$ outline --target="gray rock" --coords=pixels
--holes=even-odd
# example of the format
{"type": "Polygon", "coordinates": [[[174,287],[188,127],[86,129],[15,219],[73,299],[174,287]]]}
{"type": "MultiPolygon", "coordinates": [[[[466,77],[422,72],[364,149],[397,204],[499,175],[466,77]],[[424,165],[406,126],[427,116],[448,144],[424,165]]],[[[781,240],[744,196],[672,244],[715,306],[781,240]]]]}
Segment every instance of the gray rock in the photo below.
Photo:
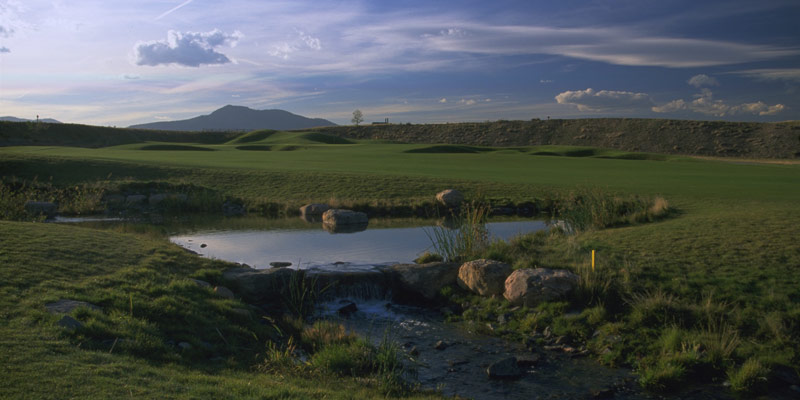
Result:
{"type": "Polygon", "coordinates": [[[534,269],[521,269],[513,271],[510,276],[506,279],[504,296],[508,301],[514,305],[524,305],[528,307],[533,307],[541,302],[548,301],[553,301],[562,298],[574,289],[578,284],[580,280],[579,276],[566,270],[557,270],[542,268],[534,269]]]}
{"type": "Polygon", "coordinates": [[[107,205],[120,205],[126,202],[126,197],[122,195],[116,194],[111,194],[113,195],[106,195],[104,199],[107,205]]]}
{"type": "Polygon", "coordinates": [[[311,203],[303,206],[299,209],[302,216],[308,216],[321,215],[330,209],[330,206],[326,204],[315,203],[311,203]]]}
{"type": "Polygon", "coordinates": [[[357,305],[353,302],[348,302],[347,304],[341,307],[337,310],[337,314],[344,317],[348,317],[358,311],[357,305]]]}
{"type": "Polygon", "coordinates": [[[141,205],[145,203],[147,201],[148,197],[144,195],[136,194],[134,195],[127,195],[125,203],[128,205],[141,205]]]}
{"type": "Polygon", "coordinates": [[[79,321],[68,315],[65,315],[56,323],[60,326],[68,330],[74,330],[82,328],[83,324],[79,321]]]}
{"type": "Polygon", "coordinates": [[[366,229],[368,222],[368,216],[364,213],[350,210],[336,209],[331,209],[324,212],[322,216],[323,220],[323,227],[327,230],[334,232],[357,231],[366,229]]]}
{"type": "Polygon", "coordinates": [[[504,292],[506,279],[512,272],[512,266],[495,260],[480,259],[464,263],[459,269],[457,281],[458,285],[479,295],[484,296],[500,295],[504,292]]]}
{"type": "Polygon", "coordinates": [[[451,208],[459,207],[464,200],[464,197],[462,193],[456,190],[452,189],[448,189],[441,192],[437,193],[436,198],[437,202],[446,207],[451,208]]]}
{"type": "Polygon", "coordinates": [[[459,269],[460,265],[455,263],[434,262],[423,264],[397,264],[387,268],[387,272],[391,277],[393,283],[392,286],[396,294],[410,298],[419,298],[420,295],[425,299],[430,300],[434,299],[443,287],[456,284],[459,269]]]}
{"type": "Polygon", "coordinates": [[[177,194],[171,193],[169,194],[154,194],[150,196],[148,201],[151,206],[157,206],[166,200],[167,200],[173,203],[185,203],[189,198],[184,194],[177,194]]]}
{"type": "Polygon", "coordinates": [[[495,362],[489,365],[486,371],[490,379],[516,379],[521,377],[523,372],[518,366],[516,357],[510,357],[495,362]]]}
{"type": "Polygon", "coordinates": [[[211,287],[211,284],[208,282],[202,280],[196,279],[191,279],[194,283],[201,287],[211,287]]]}
{"type": "Polygon", "coordinates": [[[229,289],[223,286],[216,286],[214,289],[214,293],[219,297],[227,299],[234,299],[234,293],[229,289]]]}
{"type": "Polygon", "coordinates": [[[223,279],[236,289],[240,296],[250,303],[279,302],[289,286],[289,283],[293,276],[299,272],[289,268],[279,268],[259,270],[248,268],[234,268],[223,272],[223,279]]]}
{"type": "Polygon", "coordinates": [[[27,214],[34,216],[38,216],[43,215],[48,218],[52,218],[56,216],[57,212],[57,204],[52,202],[27,201],[24,205],[24,208],[27,214]]]}
{"type": "Polygon", "coordinates": [[[242,216],[246,214],[246,210],[244,206],[240,204],[229,201],[223,202],[222,209],[223,215],[226,217],[242,216]]]}
{"type": "Polygon", "coordinates": [[[434,346],[434,349],[439,350],[443,350],[450,346],[443,340],[440,340],[436,342],[434,346]]]}
{"type": "Polygon", "coordinates": [[[536,366],[540,362],[540,358],[539,354],[533,353],[534,354],[520,356],[516,357],[517,366],[521,368],[526,369],[536,366]]]}
{"type": "Polygon", "coordinates": [[[101,307],[87,302],[65,299],[61,299],[55,302],[44,304],[47,311],[53,314],[61,313],[62,314],[66,314],[70,313],[75,309],[80,307],[84,307],[89,308],[93,310],[102,311],[101,307]]]}

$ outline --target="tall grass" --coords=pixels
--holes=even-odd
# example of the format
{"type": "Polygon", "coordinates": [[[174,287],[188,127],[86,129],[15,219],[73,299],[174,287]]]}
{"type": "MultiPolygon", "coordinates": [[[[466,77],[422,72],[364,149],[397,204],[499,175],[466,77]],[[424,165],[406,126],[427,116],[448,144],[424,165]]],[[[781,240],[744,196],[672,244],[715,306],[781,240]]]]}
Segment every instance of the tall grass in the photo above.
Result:
{"type": "Polygon", "coordinates": [[[460,211],[453,215],[450,223],[445,226],[444,224],[425,229],[425,233],[431,241],[434,253],[441,255],[447,262],[454,262],[463,261],[485,250],[489,244],[489,236],[486,223],[491,208],[485,204],[472,202],[465,205],[460,211]]]}
{"type": "Polygon", "coordinates": [[[638,196],[624,196],[612,194],[599,188],[581,188],[555,200],[552,210],[553,218],[564,220],[571,231],[584,231],[604,228],[621,225],[649,222],[665,217],[671,210],[668,201],[662,197],[658,196],[650,198],[638,196]]]}

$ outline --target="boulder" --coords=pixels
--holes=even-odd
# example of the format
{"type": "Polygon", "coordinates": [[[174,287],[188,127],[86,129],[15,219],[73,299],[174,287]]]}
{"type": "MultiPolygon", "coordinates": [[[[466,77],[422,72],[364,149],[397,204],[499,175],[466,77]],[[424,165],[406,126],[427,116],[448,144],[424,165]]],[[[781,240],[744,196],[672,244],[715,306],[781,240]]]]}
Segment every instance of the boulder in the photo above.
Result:
{"type": "Polygon", "coordinates": [[[184,194],[177,194],[171,193],[173,194],[154,194],[150,195],[148,201],[151,206],[157,206],[166,200],[175,203],[185,203],[189,198],[184,194]]]}
{"type": "Polygon", "coordinates": [[[216,295],[221,298],[233,300],[234,298],[234,293],[229,289],[223,286],[216,286],[213,290],[216,295]]]}
{"type": "Polygon", "coordinates": [[[57,213],[57,204],[52,202],[27,201],[24,205],[24,209],[29,215],[36,216],[44,215],[48,218],[53,218],[57,213]]]}
{"type": "Polygon", "coordinates": [[[441,192],[437,193],[436,200],[442,205],[449,208],[454,208],[459,206],[464,202],[464,197],[462,193],[456,190],[452,189],[448,189],[441,192]]]}
{"type": "Polygon", "coordinates": [[[368,223],[368,218],[365,213],[341,209],[331,209],[323,212],[323,227],[327,230],[337,232],[341,230],[348,231],[355,229],[365,230],[368,223]]]}
{"type": "Polygon", "coordinates": [[[321,215],[330,209],[330,206],[326,204],[315,203],[311,203],[303,206],[299,209],[302,216],[308,216],[321,215]]]}
{"type": "Polygon", "coordinates": [[[542,268],[534,269],[521,269],[513,271],[510,276],[506,279],[504,296],[508,301],[514,305],[524,305],[532,308],[541,302],[556,300],[566,295],[578,285],[580,280],[579,276],[566,270],[557,270],[542,268]]]}
{"type": "Polygon", "coordinates": [[[289,283],[293,276],[298,272],[289,268],[279,268],[259,270],[250,268],[233,268],[223,272],[223,278],[232,287],[237,290],[240,296],[247,301],[253,303],[264,303],[279,302],[289,286],[289,283]]]}
{"type": "Polygon", "coordinates": [[[510,357],[495,362],[489,365],[487,372],[490,379],[516,379],[522,377],[522,372],[517,363],[517,359],[514,357],[510,357]]]}
{"type": "Polygon", "coordinates": [[[246,214],[246,210],[244,206],[240,204],[229,201],[225,201],[222,206],[222,212],[225,217],[229,217],[242,216],[246,214]]]}
{"type": "Polygon", "coordinates": [[[443,287],[456,284],[459,269],[460,265],[455,263],[434,262],[423,264],[398,264],[388,267],[386,271],[390,276],[392,281],[392,287],[396,295],[410,299],[419,299],[420,295],[423,299],[431,300],[435,298],[438,293],[443,287]]]}
{"type": "Polygon", "coordinates": [[[83,324],[79,321],[68,315],[65,315],[56,323],[60,326],[70,331],[80,329],[83,327],[83,324]]]}
{"type": "Polygon", "coordinates": [[[136,194],[132,195],[127,195],[125,203],[128,205],[141,205],[147,201],[148,197],[144,195],[136,194]]]}
{"type": "Polygon", "coordinates": [[[45,304],[45,307],[49,313],[54,314],[59,314],[57,313],[66,314],[71,313],[75,309],[81,307],[85,307],[93,310],[102,311],[102,310],[99,306],[86,302],[74,300],[64,299],[60,299],[60,300],[50,303],[45,304]]]}
{"type": "Polygon", "coordinates": [[[482,296],[490,296],[504,294],[506,278],[512,273],[512,266],[495,260],[480,259],[464,263],[459,269],[457,281],[458,285],[463,288],[482,296]]]}

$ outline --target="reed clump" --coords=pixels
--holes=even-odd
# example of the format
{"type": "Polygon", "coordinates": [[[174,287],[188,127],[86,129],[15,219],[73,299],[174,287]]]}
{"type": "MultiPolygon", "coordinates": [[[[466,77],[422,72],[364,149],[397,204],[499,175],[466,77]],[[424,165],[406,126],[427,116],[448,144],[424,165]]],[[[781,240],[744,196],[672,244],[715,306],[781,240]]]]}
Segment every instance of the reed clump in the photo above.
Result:
{"type": "Polygon", "coordinates": [[[464,261],[484,251],[489,245],[489,234],[486,224],[491,208],[484,203],[472,202],[464,205],[459,211],[454,213],[451,218],[436,226],[424,230],[431,242],[433,253],[440,255],[445,261],[452,262],[464,261]]]}

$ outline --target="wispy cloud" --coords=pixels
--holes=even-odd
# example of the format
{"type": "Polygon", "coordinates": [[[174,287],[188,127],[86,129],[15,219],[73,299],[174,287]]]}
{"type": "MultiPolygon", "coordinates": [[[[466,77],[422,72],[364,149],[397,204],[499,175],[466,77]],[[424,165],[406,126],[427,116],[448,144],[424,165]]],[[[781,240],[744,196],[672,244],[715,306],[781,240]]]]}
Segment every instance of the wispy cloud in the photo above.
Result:
{"type": "Polygon", "coordinates": [[[165,41],[138,42],[134,47],[134,60],[137,65],[143,65],[152,66],[174,64],[193,67],[197,67],[201,65],[222,64],[232,62],[227,56],[215,50],[215,48],[225,45],[233,47],[243,35],[237,31],[229,35],[216,29],[209,32],[182,32],[170,30],[165,41]]]}
{"type": "Polygon", "coordinates": [[[12,52],[8,48],[3,46],[4,47],[0,47],[0,53],[8,53],[12,52]]]}
{"type": "Polygon", "coordinates": [[[788,69],[756,69],[732,72],[734,74],[745,76],[764,81],[787,81],[800,82],[800,68],[790,68],[788,69]]]}

